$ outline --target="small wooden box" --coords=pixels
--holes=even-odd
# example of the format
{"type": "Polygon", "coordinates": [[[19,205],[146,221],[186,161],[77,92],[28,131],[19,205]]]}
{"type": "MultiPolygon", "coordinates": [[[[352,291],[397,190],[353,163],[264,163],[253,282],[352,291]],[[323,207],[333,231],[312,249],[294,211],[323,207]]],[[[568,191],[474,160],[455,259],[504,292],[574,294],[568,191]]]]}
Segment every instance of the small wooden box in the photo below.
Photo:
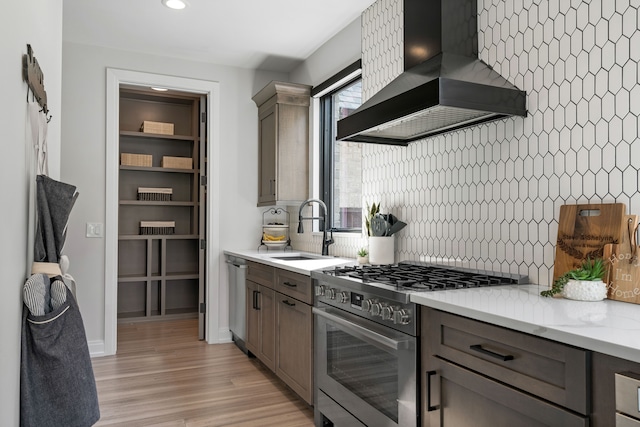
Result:
{"type": "Polygon", "coordinates": [[[179,157],[163,156],[161,164],[163,168],[188,169],[193,169],[193,159],[188,157],[179,157]]]}
{"type": "Polygon", "coordinates": [[[169,135],[174,135],[174,124],[172,123],[157,122],[151,121],[143,121],[141,126],[140,131],[144,133],[149,133],[169,135]]]}
{"type": "Polygon", "coordinates": [[[148,154],[141,154],[121,153],[121,165],[128,166],[133,166],[152,167],[152,155],[148,154]]]}

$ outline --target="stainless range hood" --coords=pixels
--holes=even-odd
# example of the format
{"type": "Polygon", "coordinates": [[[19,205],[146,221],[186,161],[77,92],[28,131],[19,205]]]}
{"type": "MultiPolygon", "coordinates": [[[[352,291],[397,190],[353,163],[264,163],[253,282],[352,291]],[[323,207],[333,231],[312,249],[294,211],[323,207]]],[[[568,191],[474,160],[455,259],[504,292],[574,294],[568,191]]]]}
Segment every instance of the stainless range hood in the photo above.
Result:
{"type": "Polygon", "coordinates": [[[337,138],[341,140],[398,145],[406,145],[412,141],[489,121],[515,115],[526,117],[526,93],[518,89],[477,57],[477,0],[404,0],[404,72],[347,117],[338,121],[337,138]]]}

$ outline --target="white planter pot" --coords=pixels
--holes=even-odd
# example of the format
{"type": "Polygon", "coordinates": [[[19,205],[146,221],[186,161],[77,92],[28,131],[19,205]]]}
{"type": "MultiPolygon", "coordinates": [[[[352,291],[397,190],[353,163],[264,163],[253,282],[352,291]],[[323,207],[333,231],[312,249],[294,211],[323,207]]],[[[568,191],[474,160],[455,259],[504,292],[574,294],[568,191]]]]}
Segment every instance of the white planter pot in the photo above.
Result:
{"type": "Polygon", "coordinates": [[[563,291],[563,296],[568,299],[583,301],[600,301],[606,298],[607,294],[607,287],[605,283],[601,281],[592,281],[570,280],[565,284],[563,291]]]}
{"type": "Polygon", "coordinates": [[[362,265],[368,264],[369,263],[369,259],[368,256],[357,256],[357,264],[362,265]]]}
{"type": "Polygon", "coordinates": [[[395,262],[394,250],[395,250],[395,236],[369,236],[369,262],[374,265],[391,264],[395,262]]]}

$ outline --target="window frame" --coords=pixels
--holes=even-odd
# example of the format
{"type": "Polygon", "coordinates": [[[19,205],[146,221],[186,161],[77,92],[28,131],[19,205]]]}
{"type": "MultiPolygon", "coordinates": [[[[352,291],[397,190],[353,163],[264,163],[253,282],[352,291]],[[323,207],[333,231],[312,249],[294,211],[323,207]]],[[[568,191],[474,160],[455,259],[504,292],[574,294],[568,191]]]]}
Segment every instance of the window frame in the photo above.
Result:
{"type": "Polygon", "coordinates": [[[319,175],[320,197],[327,206],[327,222],[334,232],[355,233],[362,233],[362,225],[358,228],[337,228],[333,227],[334,223],[333,206],[333,186],[334,172],[332,167],[333,163],[333,146],[332,134],[333,122],[327,119],[333,117],[333,111],[334,104],[332,95],[362,79],[362,61],[358,60],[336,74],[321,84],[313,88],[311,92],[311,96],[319,99],[319,175]]]}

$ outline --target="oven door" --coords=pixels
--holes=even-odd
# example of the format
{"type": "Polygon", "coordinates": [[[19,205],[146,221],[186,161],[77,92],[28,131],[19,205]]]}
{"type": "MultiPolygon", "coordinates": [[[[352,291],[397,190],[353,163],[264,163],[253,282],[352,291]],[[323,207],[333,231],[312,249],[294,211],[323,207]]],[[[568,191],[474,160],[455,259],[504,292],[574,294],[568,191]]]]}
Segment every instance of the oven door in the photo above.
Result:
{"type": "MultiPolygon", "coordinates": [[[[315,322],[315,369],[316,387],[345,409],[361,422],[369,427],[416,426],[418,422],[417,403],[416,371],[417,357],[416,338],[320,303],[320,307],[313,307],[315,322]]],[[[323,408],[315,408],[321,412],[323,408]]]]}

